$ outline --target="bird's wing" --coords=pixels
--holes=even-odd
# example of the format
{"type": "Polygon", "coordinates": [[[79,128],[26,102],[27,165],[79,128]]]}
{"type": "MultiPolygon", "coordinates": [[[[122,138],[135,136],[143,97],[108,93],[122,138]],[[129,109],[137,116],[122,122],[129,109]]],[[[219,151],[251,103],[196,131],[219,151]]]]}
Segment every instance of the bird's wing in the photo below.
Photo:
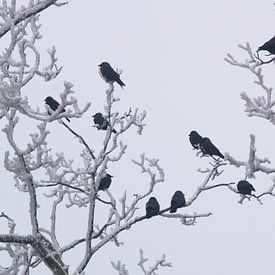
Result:
{"type": "Polygon", "coordinates": [[[107,68],[102,68],[102,75],[109,80],[114,81],[118,79],[119,78],[119,74],[115,72],[115,70],[111,67],[107,68]]]}

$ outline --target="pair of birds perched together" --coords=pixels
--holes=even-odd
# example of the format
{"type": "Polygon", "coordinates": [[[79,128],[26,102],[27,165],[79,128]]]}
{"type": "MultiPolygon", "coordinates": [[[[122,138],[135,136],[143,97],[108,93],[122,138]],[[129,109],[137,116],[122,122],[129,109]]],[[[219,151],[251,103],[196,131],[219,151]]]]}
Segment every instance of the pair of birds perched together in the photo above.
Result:
{"type": "Polygon", "coordinates": [[[223,155],[216,146],[212,143],[210,139],[206,137],[202,137],[199,133],[195,131],[191,131],[189,135],[189,138],[190,142],[194,149],[201,150],[201,151],[203,154],[204,155],[208,155],[214,157],[212,156],[217,156],[223,159],[224,157],[223,155]]]}
{"type": "MultiPolygon", "coordinates": [[[[106,82],[111,83],[116,82],[120,85],[122,89],[125,85],[120,78],[120,74],[117,73],[111,66],[108,62],[103,62],[97,66],[101,67],[100,68],[100,73],[106,82]]],[[[102,113],[98,112],[93,117],[98,130],[107,130],[109,123],[102,113]]],[[[56,111],[60,105],[55,99],[50,96],[49,96],[43,101],[49,106],[52,111],[56,111]]],[[[113,133],[117,133],[115,129],[111,129],[113,133]]],[[[65,112],[65,109],[61,109],[61,113],[65,112]]],[[[70,119],[66,117],[66,121],[70,122],[70,119]]],[[[47,113],[50,115],[50,112],[47,113]]]]}
{"type": "MultiPolygon", "coordinates": [[[[185,198],[183,193],[182,192],[178,190],[179,191],[176,191],[172,197],[170,207],[170,213],[174,213],[176,212],[178,208],[184,207],[186,204],[185,198]]],[[[160,208],[160,206],[156,198],[151,196],[146,204],[146,218],[148,218],[148,219],[159,214],[160,208]]]]}
{"type": "MultiPolygon", "coordinates": [[[[186,204],[185,198],[183,193],[179,190],[174,193],[174,194],[171,200],[170,213],[174,213],[176,212],[178,208],[184,207],[186,204]]],[[[151,197],[146,204],[146,218],[150,218],[157,215],[158,214],[160,210],[160,206],[156,198],[155,197],[151,197]]],[[[101,178],[98,189],[103,191],[109,188],[111,184],[113,176],[107,173],[104,177],[101,178]]]]}
{"type": "MultiPolygon", "coordinates": [[[[204,138],[199,134],[195,131],[191,131],[189,135],[189,138],[190,142],[194,149],[201,150],[204,155],[217,156],[221,158],[224,158],[223,154],[221,153],[217,147],[213,144],[209,138],[205,137],[204,138]]],[[[237,186],[238,192],[244,195],[251,195],[251,192],[255,190],[253,186],[247,181],[246,180],[242,180],[238,182],[237,186]]]]}

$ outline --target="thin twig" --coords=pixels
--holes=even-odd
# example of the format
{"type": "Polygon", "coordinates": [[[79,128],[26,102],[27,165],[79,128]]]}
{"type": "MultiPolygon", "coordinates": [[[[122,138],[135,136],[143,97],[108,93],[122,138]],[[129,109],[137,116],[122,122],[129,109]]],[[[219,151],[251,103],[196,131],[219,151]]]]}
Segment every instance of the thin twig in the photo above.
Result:
{"type": "Polygon", "coordinates": [[[62,121],[62,124],[73,134],[81,140],[81,141],[89,152],[92,158],[95,160],[95,157],[92,151],[88,145],[85,141],[84,138],[77,133],[69,127],[66,123],[62,121]]]}

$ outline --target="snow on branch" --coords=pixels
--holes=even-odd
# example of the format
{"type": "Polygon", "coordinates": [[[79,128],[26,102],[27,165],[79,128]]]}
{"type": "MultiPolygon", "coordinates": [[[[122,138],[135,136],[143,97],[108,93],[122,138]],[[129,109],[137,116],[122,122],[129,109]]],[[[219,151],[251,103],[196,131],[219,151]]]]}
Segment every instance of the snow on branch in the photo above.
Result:
{"type": "Polygon", "coordinates": [[[68,2],[58,3],[58,0],[48,0],[40,1],[35,4],[34,5],[34,1],[30,1],[30,3],[28,7],[21,7],[20,9],[16,10],[16,1],[10,1],[12,2],[10,8],[8,5],[6,0],[4,0],[3,2],[2,0],[2,4],[0,7],[2,21],[1,24],[0,33],[0,37],[4,36],[7,32],[11,30],[14,26],[27,19],[33,16],[46,9],[50,6],[52,5],[59,6],[66,4],[68,2]]]}
{"type": "Polygon", "coordinates": [[[56,56],[55,58],[56,50],[54,46],[52,48],[47,50],[48,55],[49,54],[51,61],[51,63],[42,70],[42,72],[41,73],[38,69],[36,72],[39,76],[43,77],[45,81],[48,81],[53,79],[56,78],[61,71],[63,67],[58,68],[56,64],[57,60],[56,56]]]}
{"type": "Polygon", "coordinates": [[[2,212],[0,218],[5,218],[8,222],[9,234],[0,234],[0,242],[5,243],[5,246],[0,246],[0,253],[6,252],[12,260],[12,262],[10,266],[4,268],[4,267],[0,265],[0,270],[1,274],[16,274],[11,272],[19,272],[20,268],[25,268],[26,270],[29,266],[29,261],[31,257],[31,248],[27,245],[35,243],[35,239],[32,235],[22,236],[15,234],[15,229],[16,225],[13,219],[9,217],[9,216],[2,212]]]}
{"type": "Polygon", "coordinates": [[[151,267],[148,269],[145,268],[144,263],[148,261],[148,258],[146,258],[145,259],[144,254],[142,249],[140,249],[140,260],[138,264],[145,275],[156,275],[156,272],[154,272],[160,268],[158,267],[172,267],[172,265],[171,263],[166,261],[166,257],[164,253],[160,260],[157,260],[155,264],[151,267]]]}
{"type": "Polygon", "coordinates": [[[263,118],[269,120],[273,124],[275,124],[274,107],[275,101],[272,97],[272,88],[267,86],[264,81],[264,76],[262,72],[262,68],[260,67],[263,63],[252,51],[250,44],[247,41],[246,45],[238,45],[244,51],[245,51],[248,57],[245,61],[237,61],[231,54],[227,54],[225,61],[234,66],[240,67],[249,70],[257,79],[253,82],[256,84],[264,91],[265,94],[266,95],[252,98],[245,92],[241,92],[241,99],[245,101],[245,107],[246,107],[245,111],[249,117],[255,116],[263,118]]]}
{"type": "MultiPolygon", "coordinates": [[[[220,167],[225,165],[227,164],[218,160],[213,164],[211,163],[209,164],[213,167],[212,168],[208,168],[205,170],[200,169],[198,170],[199,172],[204,174],[205,173],[207,174],[206,177],[202,183],[197,189],[193,195],[190,199],[186,201],[186,206],[188,206],[192,205],[202,192],[207,189],[207,185],[210,181],[216,179],[214,178],[218,176],[223,172],[219,172],[218,169],[220,167]]],[[[216,187],[218,187],[217,185],[216,187]]]]}
{"type": "MultiPolygon", "coordinates": [[[[142,249],[140,249],[140,253],[139,255],[140,259],[138,263],[138,265],[143,273],[145,275],[157,275],[157,273],[155,271],[159,269],[161,267],[172,267],[172,265],[171,263],[166,261],[166,257],[164,253],[161,258],[161,259],[156,261],[154,265],[152,267],[146,268],[144,264],[148,261],[148,260],[149,259],[144,257],[144,253],[142,249]]],[[[111,263],[113,267],[118,273],[120,275],[130,275],[124,264],[121,263],[121,261],[117,261],[117,263],[116,263],[112,261],[111,263]]]]}
{"type": "MultiPolygon", "coordinates": [[[[244,167],[245,169],[245,179],[248,178],[256,178],[255,173],[257,172],[261,172],[265,174],[271,174],[275,173],[275,168],[273,167],[266,166],[265,164],[271,164],[271,161],[267,158],[259,158],[256,154],[256,147],[255,145],[256,139],[254,135],[250,135],[250,144],[249,148],[248,159],[247,161],[243,161],[237,160],[232,156],[228,153],[225,154],[225,160],[227,160],[230,164],[239,168],[240,167],[244,167]]],[[[248,196],[240,194],[237,189],[229,184],[228,183],[228,188],[232,191],[236,193],[241,195],[241,199],[240,199],[239,203],[241,203],[246,199],[250,200],[252,196],[253,197],[254,197],[262,204],[261,200],[260,198],[266,195],[268,195],[275,196],[274,187],[275,189],[275,176],[272,177],[272,182],[273,182],[270,188],[266,191],[258,195],[252,195],[248,196]]]]}
{"type": "Polygon", "coordinates": [[[256,154],[255,140],[255,136],[254,135],[250,135],[250,140],[249,153],[248,160],[246,161],[241,161],[237,160],[229,154],[228,153],[225,155],[225,159],[232,165],[238,167],[245,167],[245,173],[246,177],[251,178],[255,178],[255,172],[262,172],[266,174],[270,174],[275,173],[275,168],[267,166],[263,164],[269,164],[272,162],[267,158],[259,158],[256,154]]]}
{"type": "Polygon", "coordinates": [[[121,263],[121,261],[117,261],[117,263],[116,263],[112,261],[111,263],[114,269],[118,271],[119,275],[130,275],[124,264],[121,263]]]}

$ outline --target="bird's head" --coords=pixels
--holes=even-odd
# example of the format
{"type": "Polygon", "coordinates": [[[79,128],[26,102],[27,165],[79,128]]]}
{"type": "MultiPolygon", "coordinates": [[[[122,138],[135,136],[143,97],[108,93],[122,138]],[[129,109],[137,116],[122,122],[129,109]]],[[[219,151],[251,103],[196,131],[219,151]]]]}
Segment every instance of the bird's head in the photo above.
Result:
{"type": "Polygon", "coordinates": [[[193,131],[190,132],[189,136],[199,135],[198,134],[197,132],[193,130],[193,131]]]}
{"type": "Polygon", "coordinates": [[[111,65],[107,62],[103,62],[97,66],[99,66],[100,67],[108,65],[107,66],[111,65]]]}
{"type": "Polygon", "coordinates": [[[151,203],[157,202],[157,199],[154,197],[150,197],[149,200],[150,204],[151,203]]]}
{"type": "Polygon", "coordinates": [[[47,103],[51,101],[52,101],[52,97],[49,96],[47,97],[43,100],[47,103]]]}
{"type": "Polygon", "coordinates": [[[109,174],[106,174],[107,177],[112,178],[113,176],[109,174]]]}
{"type": "Polygon", "coordinates": [[[184,198],[184,193],[183,195],[182,191],[179,190],[175,192],[175,195],[178,196],[183,196],[184,198]]]}
{"type": "Polygon", "coordinates": [[[99,112],[95,114],[91,117],[98,118],[102,117],[102,113],[99,112]]]}

